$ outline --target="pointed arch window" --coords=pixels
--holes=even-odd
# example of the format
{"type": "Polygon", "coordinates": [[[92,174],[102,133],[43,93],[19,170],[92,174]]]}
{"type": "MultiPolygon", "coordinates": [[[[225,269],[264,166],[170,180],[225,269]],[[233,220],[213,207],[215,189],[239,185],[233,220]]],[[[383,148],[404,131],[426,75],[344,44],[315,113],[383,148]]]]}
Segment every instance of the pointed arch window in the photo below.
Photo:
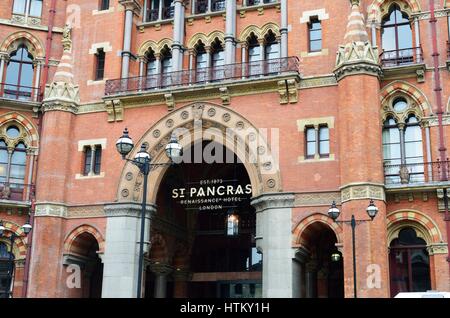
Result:
{"type": "Polygon", "coordinates": [[[261,57],[262,53],[261,51],[261,47],[256,36],[253,34],[249,37],[248,43],[248,57],[249,69],[248,71],[249,75],[255,75],[259,72],[261,64],[261,57]]]}
{"type": "Polygon", "coordinates": [[[429,253],[428,255],[426,243],[422,238],[418,237],[416,230],[412,227],[406,227],[400,230],[398,237],[391,242],[389,251],[390,273],[391,296],[394,297],[400,292],[424,292],[431,289],[430,270],[429,253]]]}
{"type": "Polygon", "coordinates": [[[207,80],[206,74],[207,76],[208,58],[208,54],[206,50],[205,45],[201,42],[199,42],[196,47],[196,74],[195,72],[197,82],[203,82],[207,80]]]}
{"type": "Polygon", "coordinates": [[[212,44],[211,51],[211,56],[213,72],[212,77],[213,80],[220,80],[224,78],[224,70],[223,65],[224,67],[225,61],[224,50],[221,42],[217,40],[212,44]]]}
{"type": "MultiPolygon", "coordinates": [[[[23,200],[24,183],[26,171],[26,163],[27,159],[26,150],[26,145],[22,142],[18,142],[15,146],[12,151],[9,150],[5,141],[0,139],[0,191],[3,199],[9,199],[19,201],[23,200]]],[[[7,134],[18,127],[12,126],[7,129],[7,134]]],[[[7,136],[11,138],[15,137],[7,136]]]]}
{"type": "MultiPolygon", "coordinates": [[[[422,130],[420,126],[419,120],[415,114],[411,113],[401,122],[393,116],[390,116],[384,121],[382,138],[383,142],[383,151],[385,170],[385,182],[388,184],[396,183],[425,182],[424,169],[422,130]]],[[[408,111],[409,106],[407,100],[401,96],[393,100],[392,107],[394,111],[401,113],[408,111]]]]}
{"type": "Polygon", "coordinates": [[[413,45],[413,35],[410,21],[408,15],[404,12],[402,12],[398,4],[393,4],[390,8],[389,13],[383,18],[382,23],[381,33],[383,54],[382,58],[384,66],[392,66],[411,63],[415,61],[414,58],[417,53],[413,45]]]}
{"type": "Polygon", "coordinates": [[[14,99],[31,100],[33,90],[32,86],[34,74],[33,56],[28,51],[27,47],[24,45],[20,45],[16,51],[11,54],[7,67],[3,95],[4,97],[14,99]]]}
{"type": "Polygon", "coordinates": [[[168,86],[172,84],[172,80],[170,74],[172,71],[172,55],[170,50],[166,47],[165,47],[161,54],[162,56],[161,60],[162,76],[162,86],[164,87],[168,86]]]}

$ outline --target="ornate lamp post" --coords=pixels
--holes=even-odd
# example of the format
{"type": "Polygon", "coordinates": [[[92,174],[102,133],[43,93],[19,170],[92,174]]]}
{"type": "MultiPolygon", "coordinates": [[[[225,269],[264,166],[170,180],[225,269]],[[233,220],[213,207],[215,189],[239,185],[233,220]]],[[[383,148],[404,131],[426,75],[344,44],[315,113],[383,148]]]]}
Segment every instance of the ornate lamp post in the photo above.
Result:
{"type": "MultiPolygon", "coordinates": [[[[10,242],[9,261],[8,278],[8,282],[7,286],[9,286],[9,292],[8,290],[9,297],[12,297],[11,286],[13,277],[14,267],[13,248],[15,240],[18,236],[15,232],[12,231],[10,237],[9,236],[10,242]]],[[[21,227],[25,235],[25,236],[29,234],[32,228],[33,227],[27,222],[21,227]]],[[[0,219],[0,237],[3,237],[4,233],[6,229],[4,226],[2,221],[0,219]]]]}
{"type": "Polygon", "coordinates": [[[354,298],[357,298],[357,291],[356,268],[356,262],[355,235],[355,231],[356,225],[360,224],[365,222],[372,221],[378,212],[378,208],[375,205],[373,200],[371,198],[369,205],[366,209],[366,211],[370,218],[369,220],[356,220],[353,213],[350,220],[337,221],[338,216],[339,218],[340,213],[339,209],[336,207],[336,203],[334,201],[328,211],[328,215],[337,223],[350,224],[352,231],[352,242],[353,264],[353,272],[354,298]]]}
{"type": "Polygon", "coordinates": [[[145,215],[147,202],[147,192],[148,176],[151,170],[163,166],[171,165],[180,160],[183,154],[182,147],[178,142],[176,135],[172,133],[171,138],[165,149],[167,155],[171,162],[158,164],[151,163],[152,159],[150,155],[147,151],[145,145],[141,145],[140,151],[135,155],[134,159],[125,158],[132,150],[134,146],[133,142],[128,133],[126,127],[122,136],[117,140],[116,145],[117,150],[121,155],[123,160],[129,161],[139,168],[144,177],[143,192],[143,197],[141,215],[141,227],[139,247],[139,266],[138,275],[137,298],[141,298],[142,281],[144,254],[144,245],[145,223],[145,215]]]}

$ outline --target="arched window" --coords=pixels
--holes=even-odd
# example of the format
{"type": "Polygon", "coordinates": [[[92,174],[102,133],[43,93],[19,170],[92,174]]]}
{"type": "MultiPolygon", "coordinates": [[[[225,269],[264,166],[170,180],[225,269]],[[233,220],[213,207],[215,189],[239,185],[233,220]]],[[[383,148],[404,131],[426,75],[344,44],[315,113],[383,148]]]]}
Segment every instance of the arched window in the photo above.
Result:
{"type": "Polygon", "coordinates": [[[265,45],[264,49],[266,64],[266,68],[265,73],[269,75],[270,74],[275,74],[279,71],[279,67],[280,49],[280,44],[277,40],[275,34],[271,31],[269,31],[265,38],[265,45]]]}
{"type": "MultiPolygon", "coordinates": [[[[11,153],[8,151],[7,144],[4,140],[0,140],[0,191],[3,199],[8,199],[22,201],[23,199],[24,183],[26,171],[26,145],[21,141],[17,143],[11,153]]],[[[19,129],[15,126],[11,126],[7,128],[6,132],[9,138],[14,139],[18,137],[19,129]]]]}
{"type": "Polygon", "coordinates": [[[381,31],[382,35],[383,62],[385,66],[390,66],[414,62],[413,37],[412,30],[408,15],[400,10],[399,4],[393,4],[390,8],[389,13],[383,18],[381,31]]]}
{"type": "Polygon", "coordinates": [[[29,53],[27,48],[25,45],[21,45],[16,51],[12,53],[7,67],[4,91],[4,96],[7,98],[30,100],[32,96],[32,84],[34,75],[33,56],[29,53]]]}
{"type": "Polygon", "coordinates": [[[383,133],[382,137],[383,143],[383,151],[385,170],[385,180],[386,184],[416,182],[425,182],[423,156],[422,132],[418,118],[412,113],[407,116],[406,120],[402,120],[404,114],[409,108],[408,101],[402,97],[398,97],[393,100],[392,106],[392,110],[400,115],[400,121],[392,116],[387,117],[383,126],[383,133]]]}
{"type": "Polygon", "coordinates": [[[391,296],[394,297],[400,292],[424,292],[431,289],[429,257],[426,247],[426,243],[422,238],[418,237],[415,229],[411,227],[406,227],[400,230],[398,237],[391,242],[389,254],[390,268],[390,276],[391,296]]]}
{"type": "Polygon", "coordinates": [[[157,63],[159,62],[156,58],[154,53],[153,50],[149,50],[146,55],[146,62],[147,60],[146,67],[146,78],[147,76],[146,84],[146,88],[149,89],[153,88],[157,86],[157,71],[158,73],[157,63]]]}
{"type": "Polygon", "coordinates": [[[172,80],[171,79],[170,74],[172,71],[172,57],[171,50],[166,46],[161,52],[161,57],[162,81],[162,85],[163,87],[168,86],[172,84],[172,80]]]}
{"type": "Polygon", "coordinates": [[[257,37],[253,34],[252,34],[248,40],[248,55],[249,71],[249,75],[259,74],[257,73],[259,72],[261,65],[261,46],[259,45],[257,37]]]}
{"type": "Polygon", "coordinates": [[[196,46],[195,48],[196,52],[196,82],[201,82],[206,81],[206,75],[208,64],[208,53],[206,52],[205,45],[201,42],[199,42],[196,46]]]}
{"type": "Polygon", "coordinates": [[[214,80],[220,80],[224,78],[224,68],[223,68],[225,60],[224,59],[224,52],[222,44],[219,40],[216,39],[212,44],[211,47],[211,55],[213,71],[212,78],[214,80]]]}
{"type": "Polygon", "coordinates": [[[4,243],[0,242],[0,298],[8,298],[10,290],[11,282],[11,257],[14,258],[14,256],[9,253],[8,248],[4,243]]]}

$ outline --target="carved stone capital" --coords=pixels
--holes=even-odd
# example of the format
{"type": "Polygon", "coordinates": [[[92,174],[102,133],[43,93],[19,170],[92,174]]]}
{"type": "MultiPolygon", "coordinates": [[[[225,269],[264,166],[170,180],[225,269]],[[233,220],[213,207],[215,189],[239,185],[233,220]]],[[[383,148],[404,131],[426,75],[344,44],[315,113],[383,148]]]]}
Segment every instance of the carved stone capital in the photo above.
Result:
{"type": "Polygon", "coordinates": [[[53,82],[50,84],[46,85],[45,95],[44,93],[43,107],[42,108],[44,112],[57,110],[70,112],[77,113],[80,101],[79,92],[79,86],[64,82],[53,82]]]}
{"type": "Polygon", "coordinates": [[[163,276],[168,275],[174,271],[173,267],[168,264],[156,262],[152,263],[149,266],[150,271],[157,275],[161,275],[163,276]]]}
{"type": "Polygon", "coordinates": [[[119,0],[119,2],[123,7],[124,5],[125,11],[131,10],[129,11],[131,11],[138,16],[140,16],[139,15],[141,11],[141,4],[136,0],[119,0]]]}
{"type": "Polygon", "coordinates": [[[384,188],[384,184],[366,183],[355,183],[349,184],[341,187],[341,201],[342,203],[353,200],[366,199],[371,199],[383,201],[386,201],[386,197],[384,188]]]}
{"type": "MultiPolygon", "coordinates": [[[[104,209],[106,217],[140,217],[142,209],[141,205],[136,203],[118,203],[116,204],[111,204],[105,205],[104,209]]],[[[156,213],[156,205],[151,204],[147,204],[146,209],[146,218],[152,218],[156,213]]]]}
{"type": "Polygon", "coordinates": [[[378,51],[376,47],[373,47],[371,43],[369,41],[365,42],[353,42],[344,46],[340,46],[337,53],[336,63],[336,67],[334,71],[338,81],[346,76],[356,74],[367,74],[379,77],[381,77],[382,71],[378,59],[378,51]]]}
{"type": "Polygon", "coordinates": [[[292,208],[294,205],[295,195],[292,193],[273,193],[269,194],[263,194],[259,196],[254,198],[251,202],[252,206],[254,206],[257,212],[261,212],[267,209],[292,208]]]}
{"type": "Polygon", "coordinates": [[[443,254],[448,254],[448,248],[447,243],[433,243],[427,247],[427,250],[430,256],[432,255],[443,254]]]}
{"type": "Polygon", "coordinates": [[[42,202],[44,203],[37,203],[36,205],[35,212],[35,216],[38,217],[44,216],[63,217],[63,218],[67,217],[67,206],[62,204],[56,203],[46,203],[42,202]]]}

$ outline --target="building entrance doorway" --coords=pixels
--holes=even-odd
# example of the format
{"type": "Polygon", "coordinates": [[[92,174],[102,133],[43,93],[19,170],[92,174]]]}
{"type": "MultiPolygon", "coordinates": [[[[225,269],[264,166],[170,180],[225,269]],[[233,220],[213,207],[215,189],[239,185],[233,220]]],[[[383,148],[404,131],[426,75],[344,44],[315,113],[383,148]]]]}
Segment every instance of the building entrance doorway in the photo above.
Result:
{"type": "Polygon", "coordinates": [[[298,257],[299,264],[298,269],[299,283],[299,296],[305,298],[344,298],[344,286],[343,263],[342,255],[336,248],[337,239],[335,233],[327,224],[320,222],[315,222],[306,227],[301,236],[302,247],[297,254],[302,255],[298,257]]]}
{"type": "Polygon", "coordinates": [[[241,298],[262,297],[262,258],[255,246],[256,222],[255,210],[250,204],[252,189],[249,177],[245,168],[236,155],[221,144],[211,141],[195,143],[190,149],[185,149],[185,160],[180,164],[172,166],[167,170],[161,182],[157,196],[157,215],[152,219],[151,232],[151,248],[147,257],[145,297],[241,298]]]}

